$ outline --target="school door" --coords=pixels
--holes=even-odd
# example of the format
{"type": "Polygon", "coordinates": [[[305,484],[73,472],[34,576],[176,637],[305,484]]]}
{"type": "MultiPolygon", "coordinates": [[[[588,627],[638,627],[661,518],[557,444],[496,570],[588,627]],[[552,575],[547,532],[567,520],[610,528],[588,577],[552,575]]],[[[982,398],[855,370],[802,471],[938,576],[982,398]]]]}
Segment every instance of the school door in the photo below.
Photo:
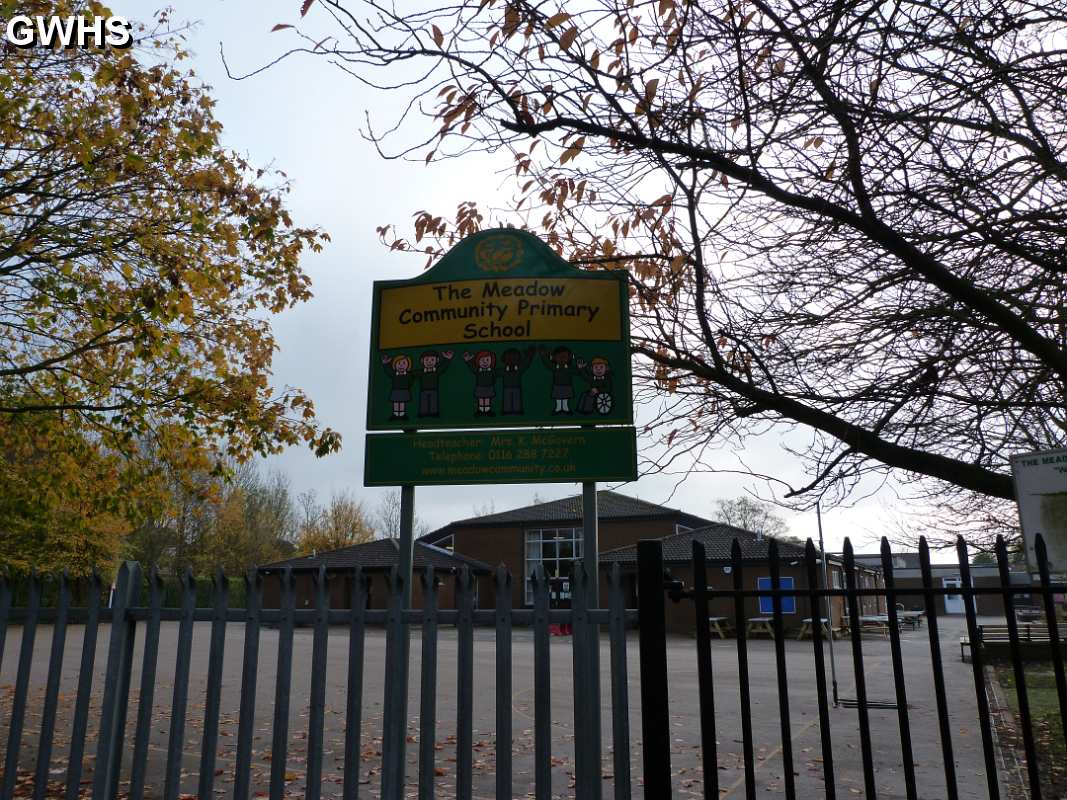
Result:
{"type": "MultiPolygon", "coordinates": [[[[944,594],[945,614],[965,614],[964,597],[960,594],[944,594]]],[[[941,579],[944,588],[960,588],[962,584],[961,578],[957,577],[946,577],[941,579]]]]}

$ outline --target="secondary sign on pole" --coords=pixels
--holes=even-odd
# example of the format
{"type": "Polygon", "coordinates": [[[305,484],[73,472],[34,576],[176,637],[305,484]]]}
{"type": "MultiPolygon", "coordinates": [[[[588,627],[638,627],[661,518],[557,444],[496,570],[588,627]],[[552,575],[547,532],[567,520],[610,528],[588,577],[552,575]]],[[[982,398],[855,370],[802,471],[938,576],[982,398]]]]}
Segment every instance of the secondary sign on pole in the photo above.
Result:
{"type": "Polygon", "coordinates": [[[1037,572],[1037,561],[1034,549],[1036,534],[1042,534],[1046,544],[1051,572],[1067,573],[1067,448],[1012,456],[1011,460],[1016,496],[1024,538],[1028,565],[1032,571],[1037,572]]]}

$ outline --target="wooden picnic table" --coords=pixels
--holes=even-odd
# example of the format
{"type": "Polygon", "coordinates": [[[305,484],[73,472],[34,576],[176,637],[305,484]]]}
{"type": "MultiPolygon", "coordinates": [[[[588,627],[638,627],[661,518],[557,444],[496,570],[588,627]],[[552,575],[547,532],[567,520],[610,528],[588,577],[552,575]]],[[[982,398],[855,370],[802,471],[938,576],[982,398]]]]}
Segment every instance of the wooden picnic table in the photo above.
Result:
{"type": "MultiPolygon", "coordinates": [[[[813,636],[813,618],[806,618],[802,620],[802,626],[796,640],[801,640],[807,636],[813,636]]],[[[829,619],[821,617],[820,621],[822,629],[823,635],[828,638],[832,637],[832,630],[829,619]]]]}
{"type": "Polygon", "coordinates": [[[898,611],[897,614],[898,618],[902,623],[907,624],[914,630],[916,627],[921,627],[925,611],[898,611]]]}
{"type": "Polygon", "coordinates": [[[757,634],[767,634],[771,639],[775,638],[773,627],[773,617],[757,617],[749,618],[746,625],[746,636],[750,637],[757,634]]]}
{"type": "MultiPolygon", "coordinates": [[[[859,625],[859,629],[862,633],[865,630],[881,634],[887,638],[889,634],[889,617],[886,615],[860,615],[858,619],[859,625]]],[[[847,631],[851,631],[851,625],[850,618],[846,616],[842,620],[842,624],[847,631]]]]}
{"type": "Polygon", "coordinates": [[[722,639],[728,638],[729,628],[729,618],[720,616],[709,616],[708,621],[711,634],[716,634],[722,639]]]}
{"type": "Polygon", "coordinates": [[[877,631],[888,637],[890,630],[890,618],[886,615],[861,615],[859,618],[861,628],[866,627],[877,631]]]}

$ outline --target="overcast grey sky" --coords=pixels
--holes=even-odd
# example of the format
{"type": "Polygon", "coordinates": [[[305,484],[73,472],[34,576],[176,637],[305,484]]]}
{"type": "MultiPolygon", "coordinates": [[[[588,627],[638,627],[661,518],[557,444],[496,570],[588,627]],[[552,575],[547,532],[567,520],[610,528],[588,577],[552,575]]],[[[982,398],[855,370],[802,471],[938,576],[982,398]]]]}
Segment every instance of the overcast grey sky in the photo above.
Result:
{"type": "MultiPolygon", "coordinates": [[[[377,129],[392,121],[403,97],[371,90],[320,59],[298,56],[244,82],[227,79],[218,50],[221,42],[232,71],[240,74],[265,64],[294,42],[291,31],[269,32],[274,23],[298,21],[299,0],[174,0],[174,19],[198,22],[187,38],[194,57],[185,63],[212,87],[227,145],[249,156],[254,164],[284,169],[294,185],[288,204],[298,224],[320,226],[333,238],[321,254],[307,254],[302,265],[313,280],[314,300],[275,318],[273,326],[280,349],[274,360],[275,385],[297,385],[310,393],[321,421],[344,434],[343,451],[318,460],[308,450],[293,448],[269,462],[290,476],[295,492],[315,489],[322,498],[346,489],[374,506],[383,490],[364,489],[362,481],[371,283],[375,280],[411,277],[422,271],[423,258],[386,251],[377,238],[374,227],[393,222],[406,231],[415,212],[422,209],[451,213],[461,200],[477,200],[482,207],[491,205],[501,183],[490,158],[477,157],[431,166],[381,158],[358,134],[368,112],[377,129]]],[[[498,510],[577,493],[574,483],[513,486],[421,488],[416,492],[417,514],[433,529],[491,504],[498,510]]],[[[748,490],[766,494],[766,487],[738,475],[701,473],[679,483],[679,476],[645,475],[635,483],[617,487],[622,492],[710,517],[716,499],[738,496],[748,490]]],[[[875,548],[877,536],[891,531],[893,495],[885,489],[851,508],[830,509],[822,514],[828,547],[836,549],[846,534],[863,550],[875,548]]],[[[800,483],[800,467],[774,436],[750,440],[743,454],[722,448],[711,456],[717,468],[738,470],[741,457],[752,470],[800,483]]],[[[156,6],[130,0],[112,0],[113,12],[143,20],[156,6]]],[[[794,536],[816,536],[815,514],[785,514],[794,536]]],[[[330,33],[330,25],[312,9],[304,24],[330,33]]]]}

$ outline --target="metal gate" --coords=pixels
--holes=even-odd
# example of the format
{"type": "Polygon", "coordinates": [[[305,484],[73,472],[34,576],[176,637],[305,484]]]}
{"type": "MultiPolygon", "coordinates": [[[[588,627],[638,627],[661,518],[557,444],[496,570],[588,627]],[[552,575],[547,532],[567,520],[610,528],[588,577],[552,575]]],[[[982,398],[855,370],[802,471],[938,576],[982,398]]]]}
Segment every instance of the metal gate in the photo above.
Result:
{"type": "MultiPolygon", "coordinates": [[[[1061,743],[1067,747],[1067,684],[1054,600],[1066,587],[1051,582],[1043,540],[1038,542],[1039,587],[1010,585],[1008,556],[1003,539],[995,547],[1001,585],[981,588],[972,583],[966,544],[957,542],[962,587],[934,586],[927,542],[920,543],[921,589],[896,586],[892,551],[883,538],[881,552],[884,588],[858,587],[853,549],[846,538],[842,562],[847,585],[830,589],[820,581],[820,554],[809,539],[802,564],[807,588],[782,588],[781,563],[776,542],[769,541],[769,558],[758,570],[770,572],[770,588],[746,586],[746,576],[758,571],[752,561],[744,561],[739,543],[734,540],[729,568],[731,588],[710,589],[704,545],[694,540],[692,551],[692,586],[685,586],[665,570],[661,542],[645,541],[638,545],[641,697],[643,742],[644,794],[648,800],[669,798],[677,788],[671,765],[670,683],[665,618],[669,603],[691,604],[695,616],[703,795],[708,800],[742,791],[748,800],[757,798],[754,715],[752,700],[750,621],[745,618],[745,599],[771,599],[770,629],[777,689],[778,751],[781,763],[781,789],[787,798],[818,796],[809,787],[799,791],[789,688],[783,602],[786,598],[805,599],[812,610],[810,656],[790,642],[792,665],[814,670],[820,756],[808,762],[821,764],[821,796],[905,797],[909,798],[979,796],[961,792],[956,766],[961,744],[951,725],[955,709],[948,703],[937,597],[962,594],[967,628],[960,651],[970,650],[974,698],[980,732],[985,794],[995,800],[1001,798],[1004,775],[998,775],[998,754],[986,672],[987,656],[994,644],[1003,645],[1014,680],[1026,786],[1032,800],[1042,798],[1042,769],[1063,766],[1040,762],[1028,699],[1024,644],[1015,612],[1016,594],[1038,594],[1046,627],[1040,630],[1054,674],[1059,713],[1061,743]],[[915,753],[898,599],[917,597],[923,599],[937,724],[936,752],[915,753]],[[737,668],[742,776],[733,786],[720,787],[719,727],[715,701],[716,669],[737,668]],[[886,701],[872,699],[887,688],[867,686],[861,601],[872,597],[886,600],[884,627],[892,668],[892,698],[886,701]],[[828,598],[842,598],[849,617],[847,654],[856,697],[846,700],[838,696],[836,680],[828,688],[827,667],[834,637],[819,621],[828,598]],[[857,724],[863,785],[845,788],[834,760],[834,728],[840,737],[857,724]],[[1007,633],[999,643],[978,624],[974,599],[982,593],[1002,597],[1007,633]],[[732,603],[736,645],[712,644],[708,606],[718,598],[732,603]],[[915,769],[918,761],[940,761],[945,794],[919,783],[915,769]],[[900,762],[880,771],[875,767],[875,749],[883,749],[889,736],[899,737],[900,762]],[[904,794],[885,787],[888,772],[900,770],[904,794]],[[881,715],[872,725],[872,712],[893,712],[881,715]]],[[[908,654],[922,643],[908,638],[908,654]]]]}
{"type": "Polygon", "coordinates": [[[416,787],[419,798],[474,796],[474,751],[487,745],[473,740],[474,704],[476,694],[475,631],[492,630],[492,668],[496,700],[492,787],[483,786],[480,795],[511,799],[516,793],[513,770],[513,629],[528,629],[532,633],[533,792],[537,800],[552,800],[564,787],[554,772],[552,696],[559,679],[552,672],[552,653],[570,650],[574,741],[573,788],[578,797],[599,800],[603,791],[600,666],[601,630],[607,631],[611,708],[612,777],[616,799],[631,797],[626,630],[636,622],[637,611],[626,609],[619,569],[608,576],[608,608],[589,608],[587,576],[579,563],[573,576],[572,609],[549,608],[549,581],[539,565],[532,574],[534,607],[511,609],[511,575],[501,567],[494,576],[496,608],[476,609],[472,576],[465,568],[454,576],[456,609],[438,609],[439,579],[430,568],[415,577],[423,583],[424,608],[403,609],[404,585],[396,571],[391,574],[388,609],[367,609],[368,576],[359,568],[337,573],[315,572],[313,608],[296,609],[293,571],[283,573],[280,609],[262,608],[261,578],[253,572],[245,579],[246,607],[231,608],[225,576],[216,576],[210,607],[197,607],[197,586],[188,572],[183,579],[177,607],[164,607],[165,593],[156,570],[145,581],[140,565],[128,561],[119,571],[110,605],[97,577],[80,606],[73,606],[69,580],[34,575],[23,584],[26,602],[14,608],[11,582],[0,575],[0,665],[14,654],[4,647],[11,627],[22,626],[14,682],[7,699],[11,704],[0,788],[0,800],[18,796],[139,800],[145,797],[191,800],[190,783],[195,775],[196,797],[206,800],[225,792],[236,800],[252,800],[251,774],[257,719],[260,672],[271,667],[275,672],[270,740],[269,800],[291,796],[290,770],[305,769],[304,798],[318,800],[323,796],[325,698],[328,690],[345,693],[340,797],[349,800],[368,795],[398,800],[416,787]],[[385,626],[380,779],[372,786],[364,770],[369,757],[361,737],[368,628],[385,626]],[[290,731],[294,683],[294,629],[299,625],[312,627],[310,662],[295,667],[310,675],[306,730],[290,731]],[[455,683],[446,693],[455,703],[455,729],[442,731],[438,718],[439,628],[455,628],[455,683]],[[224,769],[218,759],[223,679],[239,686],[236,737],[224,769]],[[190,666],[194,656],[194,626],[210,628],[203,712],[190,701],[190,666]],[[412,630],[421,638],[418,714],[408,714],[410,648],[412,630]],[[168,714],[154,716],[158,669],[166,658],[174,667],[168,714]],[[328,679],[327,645],[332,638],[347,638],[346,675],[328,679]],[[64,674],[64,650],[72,625],[84,625],[77,675],[64,674]],[[243,639],[239,676],[223,674],[228,628],[243,639]],[[95,711],[98,632],[110,623],[100,707],[95,711]],[[183,771],[189,723],[203,728],[197,767],[183,771]],[[342,579],[352,590],[347,609],[330,609],[327,583],[342,579]],[[58,771],[51,756],[58,726],[71,733],[67,763],[58,771]],[[261,634],[269,627],[278,642],[276,665],[260,663],[261,634]],[[447,765],[437,752],[443,741],[455,742],[455,763],[448,762],[450,785],[441,789],[437,771],[447,765]],[[40,675],[48,664],[41,709],[29,709],[31,674],[40,675]],[[160,650],[161,624],[178,623],[173,652],[160,650]],[[165,728],[165,755],[148,758],[153,729],[165,728]],[[560,625],[571,626],[570,648],[554,643],[549,630],[560,625]],[[40,626],[51,625],[51,645],[47,655],[34,646],[40,626]],[[130,703],[137,645],[141,649],[136,709],[130,703]],[[39,732],[24,728],[28,710],[41,711],[39,732]],[[76,683],[72,705],[60,695],[61,680],[76,683]],[[406,784],[410,750],[417,753],[417,778],[406,784]],[[47,608],[41,600],[49,585],[56,598],[47,608]],[[232,792],[219,787],[232,779],[232,792]],[[293,746],[306,743],[306,755],[293,746]]]}

